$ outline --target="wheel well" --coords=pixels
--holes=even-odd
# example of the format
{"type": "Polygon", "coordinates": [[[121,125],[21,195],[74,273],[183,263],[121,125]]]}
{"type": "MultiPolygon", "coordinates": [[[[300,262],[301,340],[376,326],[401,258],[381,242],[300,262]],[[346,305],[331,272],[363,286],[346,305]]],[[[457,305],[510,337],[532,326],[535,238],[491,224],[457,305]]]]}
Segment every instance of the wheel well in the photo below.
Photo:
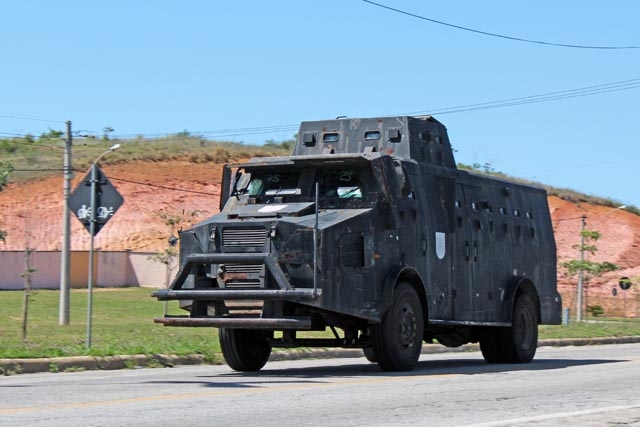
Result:
{"type": "Polygon", "coordinates": [[[415,290],[419,297],[422,309],[424,322],[427,323],[428,315],[428,301],[424,286],[421,278],[415,271],[407,269],[401,272],[396,281],[396,285],[400,282],[405,282],[410,284],[415,290]]]}
{"type": "Polygon", "coordinates": [[[538,322],[539,324],[541,321],[541,310],[539,298],[536,288],[532,281],[526,278],[522,278],[516,285],[516,291],[512,303],[512,307],[514,307],[517,300],[522,294],[526,294],[530,296],[533,301],[535,305],[538,322]]]}

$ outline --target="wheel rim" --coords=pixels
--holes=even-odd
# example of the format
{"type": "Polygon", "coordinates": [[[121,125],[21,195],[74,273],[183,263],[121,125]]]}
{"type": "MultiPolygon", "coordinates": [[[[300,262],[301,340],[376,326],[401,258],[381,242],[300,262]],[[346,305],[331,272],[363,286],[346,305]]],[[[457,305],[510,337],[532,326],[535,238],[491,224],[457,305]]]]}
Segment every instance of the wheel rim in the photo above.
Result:
{"type": "Polygon", "coordinates": [[[398,335],[400,343],[405,350],[409,350],[415,345],[417,326],[416,316],[413,309],[409,304],[406,303],[402,305],[400,312],[398,330],[398,335]]]}
{"type": "Polygon", "coordinates": [[[534,316],[529,306],[517,313],[517,321],[515,325],[516,330],[516,334],[523,349],[528,350],[532,348],[534,337],[534,316]]]}

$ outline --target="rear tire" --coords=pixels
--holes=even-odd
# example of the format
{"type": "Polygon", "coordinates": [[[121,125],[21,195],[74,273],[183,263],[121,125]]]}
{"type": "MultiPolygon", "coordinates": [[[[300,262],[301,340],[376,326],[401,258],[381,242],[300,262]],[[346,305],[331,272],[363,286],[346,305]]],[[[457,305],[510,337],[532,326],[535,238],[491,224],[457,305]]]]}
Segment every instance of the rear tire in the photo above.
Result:
{"type": "Polygon", "coordinates": [[[504,331],[505,332],[503,352],[506,362],[511,363],[528,363],[532,361],[535,355],[537,349],[538,333],[538,318],[536,306],[529,294],[521,294],[517,300],[514,309],[512,322],[512,326],[504,331]]]}
{"type": "Polygon", "coordinates": [[[377,363],[378,359],[373,348],[374,347],[364,347],[363,349],[363,353],[365,357],[369,362],[373,363],[377,363]]]}
{"type": "Polygon", "coordinates": [[[420,301],[414,288],[406,282],[400,282],[395,290],[392,305],[384,316],[381,323],[371,327],[373,352],[381,369],[388,371],[410,371],[416,367],[421,351],[424,329],[423,313],[420,301]]]}
{"type": "Polygon", "coordinates": [[[263,332],[254,330],[219,328],[219,340],[222,353],[225,361],[230,368],[236,371],[258,371],[265,365],[270,356],[272,348],[263,332]]]}
{"type": "Polygon", "coordinates": [[[484,359],[489,363],[528,363],[532,361],[537,350],[538,330],[538,318],[536,306],[530,294],[523,293],[517,299],[514,307],[512,323],[511,327],[503,328],[499,327],[487,328],[480,340],[480,346],[484,359]]]}

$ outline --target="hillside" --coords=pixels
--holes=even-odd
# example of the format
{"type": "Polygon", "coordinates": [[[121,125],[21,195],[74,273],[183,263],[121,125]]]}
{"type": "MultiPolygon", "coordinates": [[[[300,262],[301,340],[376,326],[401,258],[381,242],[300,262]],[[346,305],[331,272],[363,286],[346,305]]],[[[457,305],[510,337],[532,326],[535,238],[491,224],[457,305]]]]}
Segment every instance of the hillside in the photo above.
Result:
{"type": "MultiPolygon", "coordinates": [[[[222,165],[210,163],[195,163],[186,159],[166,161],[137,161],[106,166],[102,168],[125,199],[123,206],[96,237],[94,246],[103,250],[119,251],[124,250],[158,252],[166,249],[171,230],[161,215],[185,216],[184,227],[188,226],[189,214],[195,211],[201,212],[196,221],[217,212],[222,165]]],[[[587,228],[601,231],[602,237],[597,243],[598,251],[592,259],[609,261],[620,265],[623,269],[591,283],[589,287],[589,297],[599,298],[604,305],[617,304],[617,300],[611,298],[611,290],[622,276],[640,278],[640,216],[606,206],[572,203],[551,195],[549,202],[555,230],[559,262],[577,258],[579,252],[573,247],[579,243],[580,216],[587,215],[587,228]]],[[[43,178],[20,184],[11,184],[0,193],[0,227],[8,232],[7,241],[0,245],[1,250],[23,250],[27,245],[40,251],[61,250],[62,196],[62,177],[43,178]]],[[[76,218],[72,216],[72,250],[89,250],[89,236],[76,218]]],[[[565,277],[559,269],[559,284],[566,306],[570,306],[575,291],[575,279],[565,277]]],[[[626,306],[629,316],[638,312],[638,284],[625,297],[630,301],[626,306]]],[[[72,187],[76,186],[85,173],[78,173],[72,187]]]]}

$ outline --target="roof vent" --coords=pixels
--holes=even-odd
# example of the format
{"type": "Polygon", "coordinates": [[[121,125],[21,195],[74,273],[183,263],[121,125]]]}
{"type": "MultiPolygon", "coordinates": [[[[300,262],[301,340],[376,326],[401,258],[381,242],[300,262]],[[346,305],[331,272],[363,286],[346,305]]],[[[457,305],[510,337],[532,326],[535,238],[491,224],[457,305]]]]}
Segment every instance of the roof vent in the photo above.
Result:
{"type": "Polygon", "coordinates": [[[389,129],[388,132],[388,138],[390,142],[395,143],[399,143],[401,140],[402,135],[400,129],[394,128],[396,129],[389,129]]]}
{"type": "Polygon", "coordinates": [[[306,147],[310,147],[315,146],[316,142],[316,133],[314,132],[305,132],[302,137],[303,143],[306,147]]]}

